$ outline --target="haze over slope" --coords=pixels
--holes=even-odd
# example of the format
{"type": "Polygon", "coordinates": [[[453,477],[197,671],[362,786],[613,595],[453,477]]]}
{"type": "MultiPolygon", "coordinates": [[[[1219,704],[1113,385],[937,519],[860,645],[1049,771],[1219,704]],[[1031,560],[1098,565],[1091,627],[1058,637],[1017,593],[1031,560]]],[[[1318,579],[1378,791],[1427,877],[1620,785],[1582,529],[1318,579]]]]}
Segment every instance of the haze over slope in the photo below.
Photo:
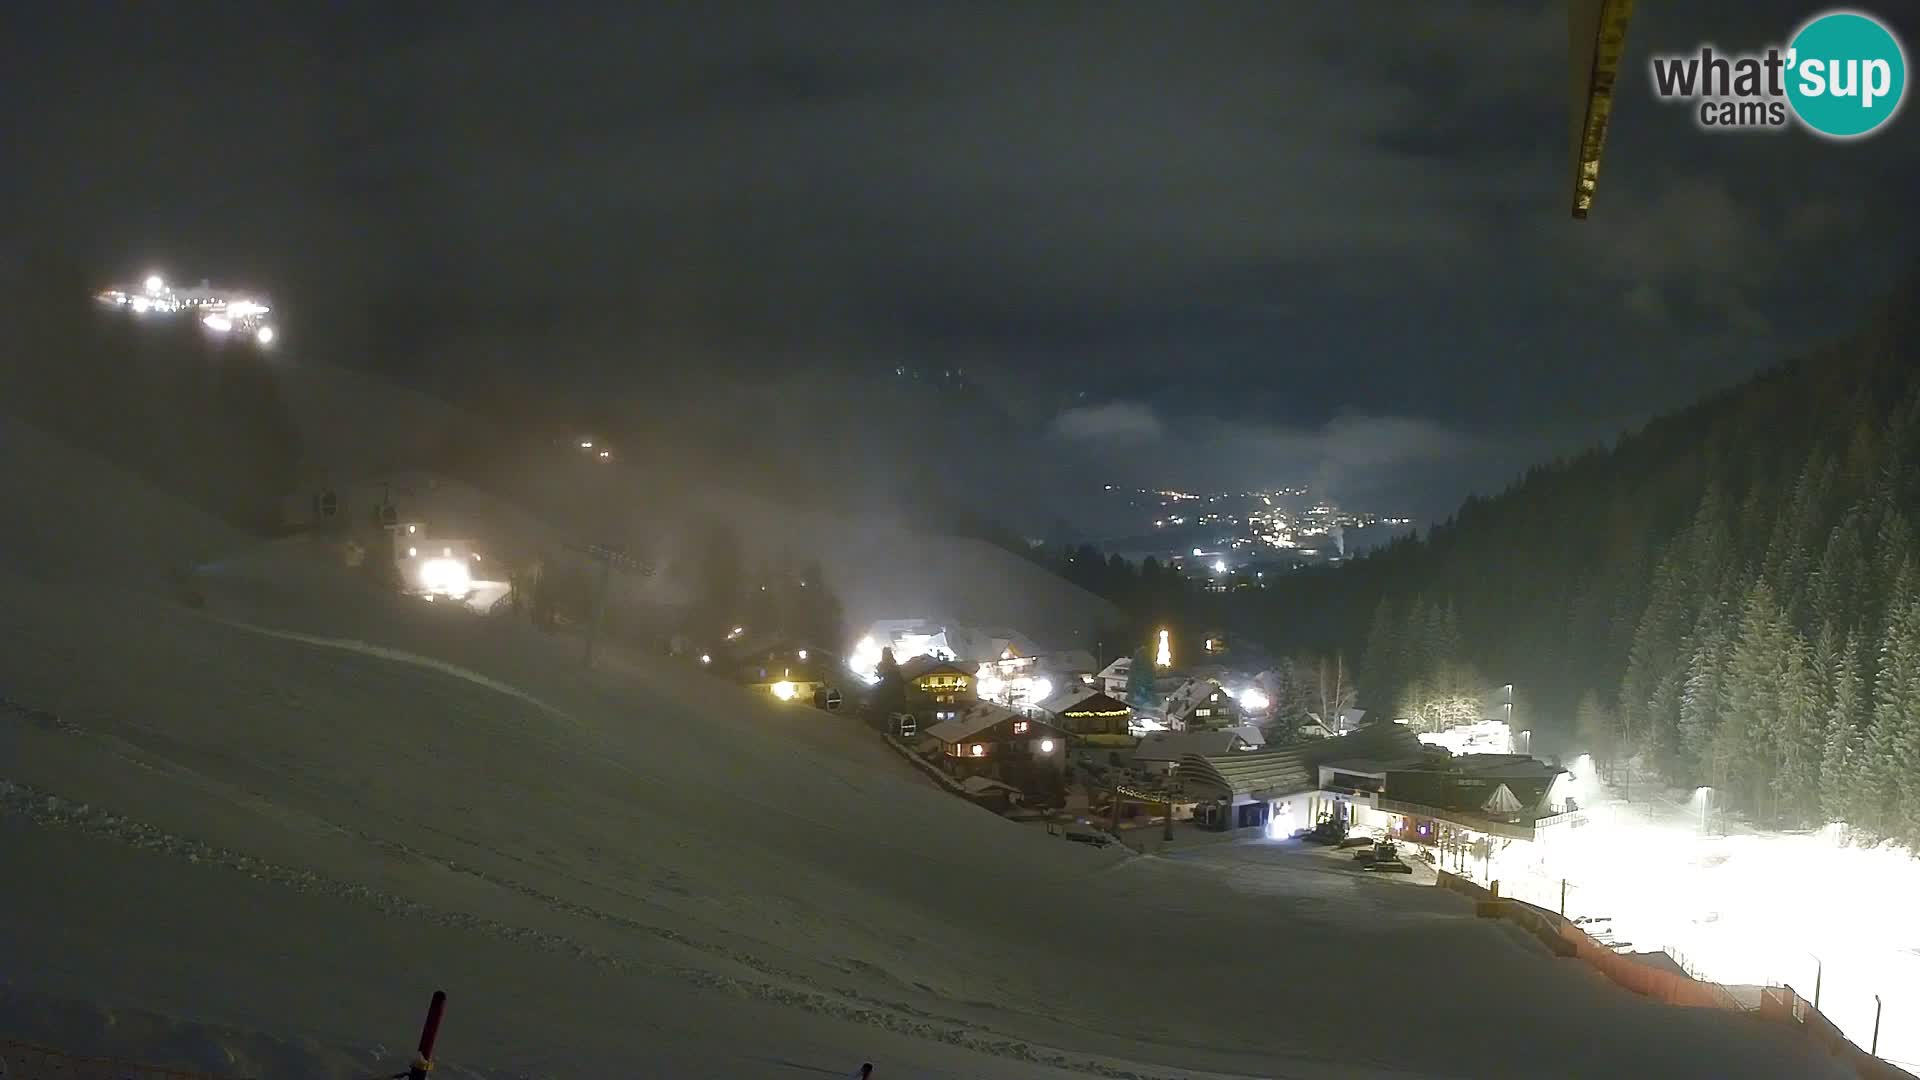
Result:
{"type": "MultiPolygon", "coordinates": [[[[514,550],[552,550],[568,543],[623,542],[672,576],[677,564],[696,556],[709,519],[731,522],[750,560],[818,559],[844,606],[853,631],[877,619],[922,616],[1016,629],[1055,648],[1094,648],[1098,630],[1121,619],[1114,606],[1002,548],[929,529],[939,521],[914,520],[865,498],[846,503],[828,494],[815,498],[803,484],[743,483],[740,474],[703,463],[690,450],[660,445],[632,451],[620,440],[603,440],[621,459],[611,468],[571,446],[540,445],[521,432],[493,431],[482,417],[362,372],[304,362],[283,369],[280,383],[306,449],[303,473],[312,484],[394,479],[401,509],[455,535],[493,537],[514,550]],[[453,473],[461,482],[435,480],[433,469],[453,473]]],[[[761,473],[788,476],[789,457],[766,445],[761,473]]],[[[923,477],[921,482],[945,491],[954,476],[923,477]]],[[[363,502],[378,494],[362,487],[363,502]]]]}
{"type": "MultiPolygon", "coordinates": [[[[445,984],[458,1002],[442,1055],[536,1075],[803,1076],[875,1059],[896,1075],[964,1077],[1378,1075],[1509,1076],[1654,1074],[1823,1075],[1800,1046],[1737,1018],[1647,1006],[1467,912],[1454,896],[1342,876],[1227,878],[1200,867],[1067,845],[990,816],[935,789],[851,721],[808,710],[778,710],[686,670],[622,656],[584,677],[566,640],[384,595],[284,544],[200,576],[203,610],[145,589],[146,569],[45,544],[12,546],[0,575],[0,865],[36,867],[31,887],[0,892],[0,953],[13,966],[3,1026],[19,1034],[112,1043],[111,1032],[28,1028],[51,1012],[18,1006],[50,994],[269,1034],[260,1045],[309,1047],[295,1073],[367,1058],[325,1049],[403,1034],[427,988],[445,984]],[[1384,1027],[1326,1023],[1326,1001],[1359,1001],[1403,1019],[1384,1027]],[[270,610],[242,577],[263,572],[289,583],[270,610]]],[[[5,471],[80,494],[126,493],[134,483],[31,436],[8,441],[5,471]]],[[[246,1071],[262,1067],[230,1043],[205,1039],[137,1046],[141,1054],[246,1071]]],[[[202,543],[195,513],[146,514],[137,540],[174,551],[202,543]]]]}

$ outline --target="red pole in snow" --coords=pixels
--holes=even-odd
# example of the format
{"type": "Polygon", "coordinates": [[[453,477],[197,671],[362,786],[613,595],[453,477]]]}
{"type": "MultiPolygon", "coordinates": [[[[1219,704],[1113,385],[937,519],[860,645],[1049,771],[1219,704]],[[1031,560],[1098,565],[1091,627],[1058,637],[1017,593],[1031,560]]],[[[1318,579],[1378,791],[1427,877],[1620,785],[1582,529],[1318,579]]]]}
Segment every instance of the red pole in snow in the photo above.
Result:
{"type": "Polygon", "coordinates": [[[433,1051],[444,1012],[447,996],[444,991],[437,991],[433,994],[420,1039],[417,1056],[407,1075],[410,1080],[425,1080],[432,1065],[433,1051]]]}

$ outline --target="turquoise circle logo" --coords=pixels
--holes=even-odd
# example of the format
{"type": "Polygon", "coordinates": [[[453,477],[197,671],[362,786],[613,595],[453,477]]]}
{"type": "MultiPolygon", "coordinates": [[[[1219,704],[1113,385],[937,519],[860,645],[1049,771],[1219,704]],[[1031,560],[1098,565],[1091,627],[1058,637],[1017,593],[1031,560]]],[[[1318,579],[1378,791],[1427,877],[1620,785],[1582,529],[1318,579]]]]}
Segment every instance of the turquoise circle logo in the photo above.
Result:
{"type": "Polygon", "coordinates": [[[1877,19],[1857,12],[1837,11],[1817,16],[1802,28],[1789,44],[1787,98],[1800,121],[1815,133],[1839,140],[1869,135],[1889,122],[1899,110],[1904,97],[1907,69],[1904,48],[1891,31],[1877,19]]]}

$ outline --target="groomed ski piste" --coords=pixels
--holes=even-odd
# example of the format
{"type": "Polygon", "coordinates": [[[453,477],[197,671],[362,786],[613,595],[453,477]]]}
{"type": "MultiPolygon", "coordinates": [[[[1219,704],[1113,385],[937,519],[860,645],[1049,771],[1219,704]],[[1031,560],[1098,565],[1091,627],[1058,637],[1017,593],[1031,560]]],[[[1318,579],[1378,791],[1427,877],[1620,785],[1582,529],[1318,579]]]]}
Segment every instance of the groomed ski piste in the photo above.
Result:
{"type": "Polygon", "coordinates": [[[1662,1007],[1637,999],[1448,893],[1314,871],[1247,882],[1211,861],[1170,860],[1051,840],[942,793],[851,718],[772,706],[667,662],[610,652],[587,674],[575,640],[384,595],[291,542],[252,543],[108,466],[14,423],[0,420],[0,494],[12,509],[0,550],[0,1036],[171,1066],[253,1077],[370,1076],[402,1066],[427,993],[452,993],[436,1074],[457,1077],[810,1077],[850,1075],[867,1060],[880,1078],[1847,1076],[1805,1042],[1738,1014],[1662,1007]],[[183,604],[171,567],[219,565],[193,581],[199,605],[183,604]]]}

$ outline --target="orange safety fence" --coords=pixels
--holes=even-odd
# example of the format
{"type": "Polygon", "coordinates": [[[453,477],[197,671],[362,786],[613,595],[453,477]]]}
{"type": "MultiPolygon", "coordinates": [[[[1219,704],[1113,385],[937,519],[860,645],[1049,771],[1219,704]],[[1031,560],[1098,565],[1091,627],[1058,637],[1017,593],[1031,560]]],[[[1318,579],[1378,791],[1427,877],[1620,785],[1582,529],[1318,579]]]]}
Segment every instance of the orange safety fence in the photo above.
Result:
{"type": "Polygon", "coordinates": [[[1573,923],[1560,920],[1558,927],[1560,936],[1572,946],[1572,955],[1588,963],[1617,984],[1638,994],[1676,1006],[1713,1008],[1740,1011],[1745,1007],[1720,984],[1697,980],[1678,972],[1658,968],[1617,952],[1595,940],[1573,923]]]}
{"type": "Polygon", "coordinates": [[[1528,929],[1561,956],[1578,958],[1618,985],[1641,995],[1674,1006],[1758,1012],[1761,1018],[1798,1029],[1820,1044],[1831,1055],[1842,1059],[1865,1080],[1913,1080],[1912,1075],[1851,1042],[1835,1025],[1790,987],[1764,987],[1755,1011],[1725,986],[1652,965],[1616,951],[1587,934],[1579,925],[1549,910],[1499,895],[1498,883],[1488,890],[1442,870],[1438,885],[1474,898],[1477,917],[1504,918],[1528,929]]]}

